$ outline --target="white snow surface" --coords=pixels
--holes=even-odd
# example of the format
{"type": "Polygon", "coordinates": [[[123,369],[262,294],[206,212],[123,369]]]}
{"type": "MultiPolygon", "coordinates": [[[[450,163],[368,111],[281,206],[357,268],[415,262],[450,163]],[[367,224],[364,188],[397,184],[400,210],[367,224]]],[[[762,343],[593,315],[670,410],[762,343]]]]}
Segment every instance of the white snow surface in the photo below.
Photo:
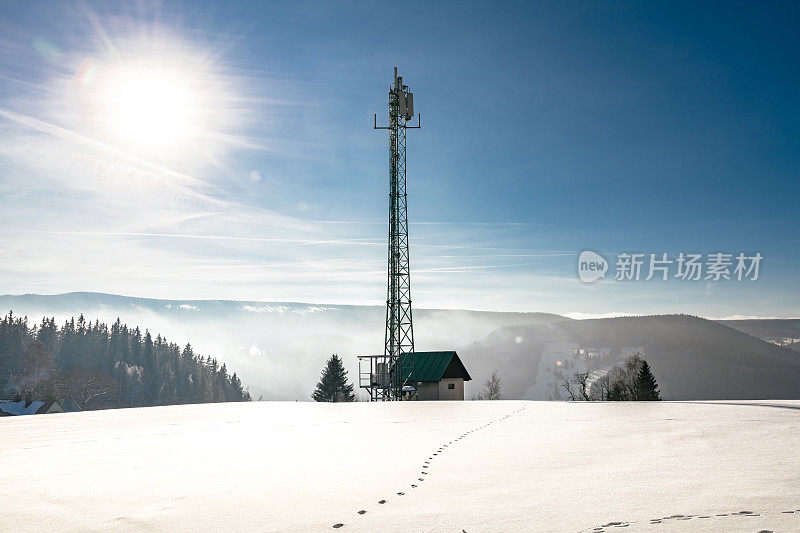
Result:
{"type": "Polygon", "coordinates": [[[390,531],[494,532],[499,531],[800,531],[800,401],[789,402],[581,403],[512,401],[329,404],[268,402],[176,406],[0,418],[0,531],[334,531],[390,531]]]}

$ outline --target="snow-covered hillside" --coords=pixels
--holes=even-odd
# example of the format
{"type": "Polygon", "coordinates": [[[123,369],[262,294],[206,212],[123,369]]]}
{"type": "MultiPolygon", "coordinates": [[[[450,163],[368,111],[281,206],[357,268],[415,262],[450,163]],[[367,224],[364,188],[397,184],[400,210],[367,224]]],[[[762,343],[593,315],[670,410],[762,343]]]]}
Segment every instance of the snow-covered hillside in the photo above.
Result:
{"type": "Polygon", "coordinates": [[[0,418],[0,523],[6,531],[208,530],[221,531],[501,531],[657,531],[800,531],[800,402],[636,403],[579,403],[502,401],[371,404],[250,403],[196,405],[0,418]]]}

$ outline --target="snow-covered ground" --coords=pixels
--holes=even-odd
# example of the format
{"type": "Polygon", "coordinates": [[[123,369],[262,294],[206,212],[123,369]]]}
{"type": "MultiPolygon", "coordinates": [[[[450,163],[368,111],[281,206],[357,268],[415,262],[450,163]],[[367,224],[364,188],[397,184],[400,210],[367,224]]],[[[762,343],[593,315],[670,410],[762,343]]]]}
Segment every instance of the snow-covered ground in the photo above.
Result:
{"type": "Polygon", "coordinates": [[[198,405],[0,418],[0,531],[210,530],[229,531],[341,531],[622,531],[800,531],[800,402],[636,403],[575,403],[501,401],[370,404],[255,403],[198,405]]]}

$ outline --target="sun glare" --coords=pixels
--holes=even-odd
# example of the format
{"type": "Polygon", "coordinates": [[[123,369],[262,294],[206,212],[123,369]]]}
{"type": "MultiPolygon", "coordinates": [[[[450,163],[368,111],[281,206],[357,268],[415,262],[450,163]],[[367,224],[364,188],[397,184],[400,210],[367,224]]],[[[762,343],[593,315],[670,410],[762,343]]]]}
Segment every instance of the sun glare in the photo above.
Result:
{"type": "Polygon", "coordinates": [[[174,70],[141,66],[116,68],[110,72],[102,92],[102,98],[107,115],[106,120],[111,133],[121,141],[141,147],[166,148],[191,141],[198,133],[200,115],[198,96],[185,76],[174,70]]]}
{"type": "Polygon", "coordinates": [[[99,49],[93,54],[82,57],[81,66],[71,76],[62,78],[62,96],[71,129],[129,155],[159,164],[220,165],[220,157],[239,142],[242,129],[252,118],[240,94],[249,90],[221,59],[221,52],[191,44],[153,29],[151,37],[118,38],[104,50],[99,49]]]}

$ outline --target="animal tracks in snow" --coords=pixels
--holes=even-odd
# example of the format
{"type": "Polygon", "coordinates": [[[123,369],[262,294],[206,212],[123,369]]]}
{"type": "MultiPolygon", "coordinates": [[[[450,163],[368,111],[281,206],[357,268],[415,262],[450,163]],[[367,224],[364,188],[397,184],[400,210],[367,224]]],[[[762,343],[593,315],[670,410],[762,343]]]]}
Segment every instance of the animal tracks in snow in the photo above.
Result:
{"type": "MultiPolygon", "coordinates": [[[[467,431],[460,435],[456,438],[441,445],[429,456],[427,460],[423,462],[422,469],[429,469],[433,461],[439,454],[443,454],[450,446],[465,438],[476,431],[486,428],[497,422],[507,419],[512,415],[525,409],[524,405],[510,413],[467,431]]],[[[345,523],[335,523],[332,527],[336,529],[344,527],[345,523]]],[[[419,474],[427,476],[431,472],[422,470],[419,474]]],[[[363,516],[367,511],[362,509],[356,513],[363,516]]],[[[383,499],[377,502],[382,505],[387,503],[387,500],[383,499]]],[[[418,488],[417,484],[413,483],[409,486],[412,488],[418,488]]],[[[399,496],[403,496],[405,493],[401,491],[396,493],[399,496]]],[[[425,481],[426,478],[420,477],[417,481],[425,481]]]]}
{"type": "MultiPolygon", "coordinates": [[[[677,514],[663,517],[653,518],[646,522],[642,521],[638,522],[614,521],[583,531],[593,533],[602,533],[617,530],[614,528],[625,528],[639,524],[657,525],[662,524],[668,525],[670,524],[677,525],[677,521],[702,520],[722,521],[726,523],[719,523],[719,530],[722,531],[733,526],[729,522],[731,518],[742,518],[757,517],[768,514],[763,512],[759,513],[747,510],[709,515],[689,515],[677,514]]],[[[781,514],[796,514],[800,515],[800,509],[796,510],[781,511],[781,514]]],[[[762,530],[758,533],[774,533],[770,530],[762,530]]]]}

